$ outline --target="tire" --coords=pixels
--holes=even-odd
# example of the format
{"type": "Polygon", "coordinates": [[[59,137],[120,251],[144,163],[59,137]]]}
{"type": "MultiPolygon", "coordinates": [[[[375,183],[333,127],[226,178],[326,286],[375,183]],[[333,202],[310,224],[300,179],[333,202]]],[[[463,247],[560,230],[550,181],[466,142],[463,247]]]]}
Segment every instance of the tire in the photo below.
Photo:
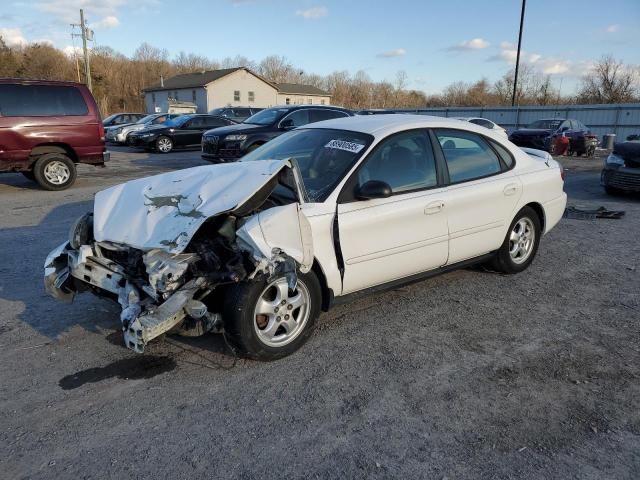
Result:
{"type": "Polygon", "coordinates": [[[604,188],[607,195],[614,196],[619,196],[623,194],[623,191],[617,188],[608,186],[605,186],[604,188]]]}
{"type": "Polygon", "coordinates": [[[285,278],[280,277],[269,283],[265,278],[232,286],[225,293],[223,308],[223,315],[225,334],[227,338],[244,356],[258,360],[265,361],[280,359],[293,353],[305,343],[313,332],[320,310],[322,296],[320,283],[313,271],[306,274],[298,274],[298,285],[294,295],[290,295],[285,278]],[[260,314],[260,310],[268,313],[260,314]]]}
{"type": "Polygon", "coordinates": [[[70,186],[75,182],[77,175],[76,167],[72,160],[64,154],[55,152],[41,155],[35,163],[33,170],[34,180],[44,189],[54,191],[64,190],[70,186]]]}
{"type": "Polygon", "coordinates": [[[21,172],[20,172],[24,177],[32,181],[35,181],[35,176],[33,171],[23,171],[21,172]]]}
{"type": "Polygon", "coordinates": [[[155,150],[161,153],[170,153],[173,149],[173,142],[169,137],[165,136],[161,136],[156,139],[155,146],[155,150]]]}
{"type": "Polygon", "coordinates": [[[541,235],[541,223],[537,213],[530,207],[525,207],[518,212],[510,225],[504,240],[494,259],[491,263],[491,267],[495,270],[507,274],[514,274],[524,271],[532,262],[537,252],[541,235]],[[523,237],[517,233],[522,231],[531,233],[523,237]],[[521,229],[526,226],[525,230],[521,229]],[[515,255],[511,252],[515,251],[515,255]]]}

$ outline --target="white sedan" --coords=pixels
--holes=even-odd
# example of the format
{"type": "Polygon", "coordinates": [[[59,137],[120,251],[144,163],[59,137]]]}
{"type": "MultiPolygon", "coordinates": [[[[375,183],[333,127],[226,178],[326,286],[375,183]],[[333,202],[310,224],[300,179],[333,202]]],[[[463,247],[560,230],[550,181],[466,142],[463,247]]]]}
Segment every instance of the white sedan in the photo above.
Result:
{"type": "Polygon", "coordinates": [[[486,128],[445,118],[408,115],[374,115],[331,120],[308,125],[284,134],[247,155],[241,162],[198,167],[136,180],[97,193],[93,209],[73,224],[67,241],[50,253],[45,263],[45,287],[55,298],[68,301],[84,289],[119,302],[126,346],[141,353],[150,340],[164,333],[193,335],[219,331],[243,354],[256,359],[278,359],[298,349],[310,336],[320,312],[348,298],[480,262],[487,263],[497,271],[510,274],[521,272],[532,263],[542,237],[558,223],[566,206],[561,167],[545,152],[526,152],[486,128]]]}
{"type": "Polygon", "coordinates": [[[502,127],[491,121],[485,118],[477,117],[454,117],[458,120],[469,122],[478,125],[482,126],[491,130],[505,139],[508,138],[508,134],[506,130],[502,127]]]}

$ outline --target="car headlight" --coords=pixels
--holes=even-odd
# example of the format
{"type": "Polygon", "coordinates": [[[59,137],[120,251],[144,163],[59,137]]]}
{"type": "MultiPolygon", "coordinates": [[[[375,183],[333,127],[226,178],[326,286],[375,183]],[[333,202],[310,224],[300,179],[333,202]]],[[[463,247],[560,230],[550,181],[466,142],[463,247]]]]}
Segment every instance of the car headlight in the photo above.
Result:
{"type": "Polygon", "coordinates": [[[613,153],[611,153],[606,159],[606,164],[613,165],[617,165],[624,166],[625,162],[623,158],[613,153]]]}
{"type": "Polygon", "coordinates": [[[88,212],[78,218],[71,226],[69,232],[69,243],[72,248],[77,250],[83,245],[89,244],[93,236],[93,213],[88,212]]]}
{"type": "Polygon", "coordinates": [[[248,135],[235,134],[233,135],[229,135],[225,137],[226,140],[233,141],[242,141],[246,140],[247,136],[248,135]]]}

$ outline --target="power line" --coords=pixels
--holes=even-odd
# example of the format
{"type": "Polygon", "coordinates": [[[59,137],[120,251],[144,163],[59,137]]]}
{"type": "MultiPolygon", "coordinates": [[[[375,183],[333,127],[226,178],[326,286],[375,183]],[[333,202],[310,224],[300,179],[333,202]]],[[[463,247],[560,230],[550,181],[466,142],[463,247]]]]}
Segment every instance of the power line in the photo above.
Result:
{"type": "Polygon", "coordinates": [[[525,12],[526,0],[522,0],[522,4],[521,13],[519,33],[515,71],[513,91],[512,98],[512,106],[515,106],[516,101],[517,89],[518,75],[520,59],[523,25],[525,12]]]}

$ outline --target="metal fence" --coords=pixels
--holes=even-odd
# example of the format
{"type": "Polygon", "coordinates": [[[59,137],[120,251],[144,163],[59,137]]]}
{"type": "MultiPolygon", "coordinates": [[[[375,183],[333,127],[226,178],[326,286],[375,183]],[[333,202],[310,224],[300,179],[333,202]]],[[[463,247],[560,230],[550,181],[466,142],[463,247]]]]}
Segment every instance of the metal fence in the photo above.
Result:
{"type": "Polygon", "coordinates": [[[421,114],[448,117],[481,117],[489,119],[510,131],[517,128],[521,128],[534,121],[543,118],[570,118],[579,120],[590,128],[593,132],[601,137],[605,134],[615,133],[617,141],[625,140],[628,135],[635,134],[640,134],[640,103],[632,103],[628,104],[571,105],[504,107],[470,107],[430,108],[402,111],[421,114]]]}

